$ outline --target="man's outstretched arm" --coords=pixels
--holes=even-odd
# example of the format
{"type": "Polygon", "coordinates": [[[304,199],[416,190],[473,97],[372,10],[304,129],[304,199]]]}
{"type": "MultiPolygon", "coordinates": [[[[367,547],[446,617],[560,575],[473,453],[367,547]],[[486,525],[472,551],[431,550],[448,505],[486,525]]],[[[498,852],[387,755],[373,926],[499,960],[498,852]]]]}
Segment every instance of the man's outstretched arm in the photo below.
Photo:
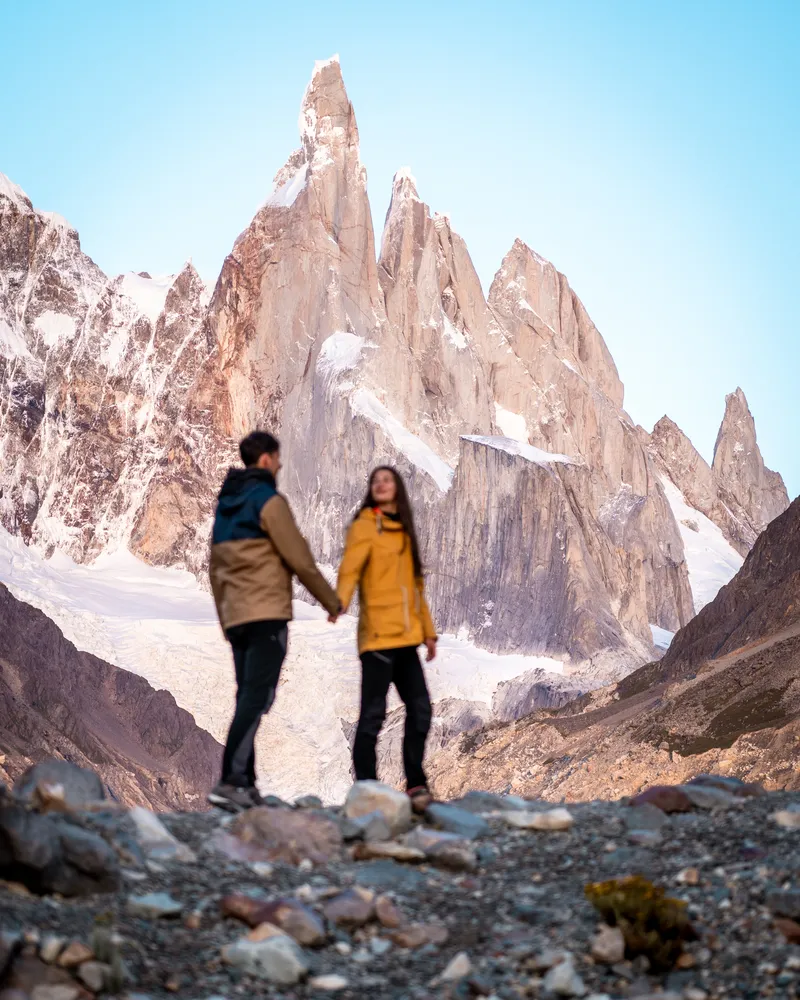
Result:
{"type": "Polygon", "coordinates": [[[299,531],[288,503],[281,495],[276,494],[261,508],[260,519],[261,526],[268,535],[277,552],[306,588],[331,615],[338,615],[340,608],[339,598],[320,571],[305,539],[299,531]]]}

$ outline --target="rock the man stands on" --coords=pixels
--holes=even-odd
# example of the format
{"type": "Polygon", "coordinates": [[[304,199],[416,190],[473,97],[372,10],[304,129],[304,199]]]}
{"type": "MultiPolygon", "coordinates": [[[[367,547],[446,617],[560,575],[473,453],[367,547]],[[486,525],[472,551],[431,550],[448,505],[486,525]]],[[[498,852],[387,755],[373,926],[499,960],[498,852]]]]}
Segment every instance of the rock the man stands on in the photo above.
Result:
{"type": "Polygon", "coordinates": [[[219,494],[214,522],[210,559],[210,581],[220,623],[233,651],[237,688],[236,707],[224,750],[221,780],[209,794],[209,803],[234,811],[261,803],[256,787],[254,742],[259,723],[273,702],[287,648],[288,623],[292,618],[292,582],[294,574],[335,620],[340,611],[339,599],[318,568],[285,498],[277,492],[276,477],[281,467],[279,442],[270,433],[255,431],[240,442],[240,453],[245,469],[230,469],[219,494]]]}

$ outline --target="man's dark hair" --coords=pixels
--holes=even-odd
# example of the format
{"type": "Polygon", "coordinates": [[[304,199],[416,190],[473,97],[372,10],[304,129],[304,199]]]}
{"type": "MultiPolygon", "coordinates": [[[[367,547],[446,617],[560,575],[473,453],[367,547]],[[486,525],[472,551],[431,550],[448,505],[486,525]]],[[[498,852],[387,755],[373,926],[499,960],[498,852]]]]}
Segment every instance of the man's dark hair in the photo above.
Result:
{"type": "Polygon", "coordinates": [[[279,451],[280,447],[279,441],[270,433],[262,431],[254,431],[241,440],[239,447],[240,457],[246,467],[255,466],[262,454],[272,455],[279,451]]]}

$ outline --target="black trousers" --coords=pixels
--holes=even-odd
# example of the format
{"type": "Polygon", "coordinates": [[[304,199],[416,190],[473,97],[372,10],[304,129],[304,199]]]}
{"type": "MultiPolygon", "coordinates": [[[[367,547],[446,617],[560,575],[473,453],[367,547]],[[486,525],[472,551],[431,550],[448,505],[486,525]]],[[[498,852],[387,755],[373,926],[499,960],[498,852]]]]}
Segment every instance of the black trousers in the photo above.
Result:
{"type": "Polygon", "coordinates": [[[224,750],[222,769],[222,782],[240,787],[254,787],[256,783],[254,746],[256,733],[262,717],[273,704],[283,661],[286,655],[288,632],[287,622],[282,620],[261,620],[234,626],[226,630],[226,636],[232,646],[237,686],[236,707],[224,750]]]}
{"type": "Polygon", "coordinates": [[[361,655],[362,670],[361,705],[353,749],[353,758],[356,780],[376,779],[376,743],[386,715],[386,705],[389,688],[393,682],[406,708],[406,715],[403,746],[403,760],[408,789],[427,785],[426,777],[422,766],[426,739],[430,728],[432,714],[430,698],[416,647],[403,648],[366,652],[361,655]]]}

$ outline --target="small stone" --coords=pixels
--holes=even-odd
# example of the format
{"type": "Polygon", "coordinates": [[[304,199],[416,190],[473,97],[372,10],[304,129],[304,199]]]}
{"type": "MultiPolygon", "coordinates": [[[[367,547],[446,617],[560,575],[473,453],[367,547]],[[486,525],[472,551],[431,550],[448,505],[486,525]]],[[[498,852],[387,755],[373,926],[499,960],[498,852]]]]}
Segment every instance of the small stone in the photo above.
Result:
{"type": "Polygon", "coordinates": [[[540,812],[512,812],[505,814],[504,819],[507,824],[515,828],[543,831],[562,831],[570,829],[574,823],[574,818],[565,807],[540,812]]]}
{"type": "Polygon", "coordinates": [[[639,805],[630,807],[622,811],[622,818],[628,831],[641,830],[660,831],[670,822],[662,809],[648,802],[639,805]]]}
{"type": "Polygon", "coordinates": [[[659,808],[665,813],[688,812],[692,810],[692,802],[686,793],[679,786],[655,785],[633,797],[628,806],[635,807],[645,804],[650,804],[659,808]]]}
{"type": "Polygon", "coordinates": [[[687,784],[692,785],[698,784],[716,787],[738,797],[751,797],[763,795],[764,791],[763,787],[757,783],[747,783],[736,777],[706,774],[701,774],[691,779],[687,784]]]}
{"type": "Polygon", "coordinates": [[[552,995],[566,997],[583,997],[587,991],[585,984],[574,968],[571,961],[566,961],[553,966],[545,976],[542,984],[544,991],[552,995]]]}
{"type": "Polygon", "coordinates": [[[692,886],[697,886],[700,881],[700,874],[697,868],[689,867],[680,871],[676,877],[676,881],[680,884],[692,886]]]}
{"type": "Polygon", "coordinates": [[[183,907],[181,903],[173,898],[167,892],[158,892],[139,896],[131,896],[128,900],[128,912],[133,916],[148,919],[169,918],[178,917],[182,914],[183,907]]]}
{"type": "Polygon", "coordinates": [[[334,946],[335,950],[341,955],[346,957],[352,954],[352,946],[348,942],[342,941],[337,941],[334,946]]]}
{"type": "Polygon", "coordinates": [[[796,829],[800,828],[800,810],[780,810],[772,814],[773,820],[780,826],[786,829],[796,829]]]}
{"type": "Polygon", "coordinates": [[[619,927],[612,927],[604,925],[591,941],[591,953],[594,959],[608,965],[614,965],[624,959],[625,953],[625,942],[623,934],[619,927]]]}
{"type": "Polygon", "coordinates": [[[305,795],[296,799],[294,804],[296,808],[303,809],[322,809],[323,805],[322,801],[317,795],[305,795]]]}
{"type": "Polygon", "coordinates": [[[386,841],[360,843],[356,845],[353,856],[355,860],[393,859],[402,862],[420,862],[426,859],[426,852],[396,841],[390,840],[386,841]]]}
{"type": "Polygon", "coordinates": [[[635,846],[647,848],[656,848],[664,841],[661,835],[658,831],[650,830],[631,830],[628,835],[628,839],[631,844],[635,846]]]}
{"type": "Polygon", "coordinates": [[[774,914],[781,917],[785,917],[795,920],[800,919],[800,890],[792,889],[788,890],[773,890],[768,893],[766,897],[766,904],[769,910],[774,914]]]}
{"type": "Polygon", "coordinates": [[[370,940],[370,949],[375,956],[380,956],[388,952],[392,946],[392,942],[384,938],[375,937],[370,940]]]}
{"type": "Polygon", "coordinates": [[[471,840],[488,835],[491,831],[488,823],[480,816],[449,804],[433,802],[425,811],[425,820],[435,828],[456,834],[464,839],[471,840]]]}
{"type": "Polygon", "coordinates": [[[546,949],[532,957],[528,964],[533,971],[541,972],[549,970],[559,964],[568,963],[572,963],[572,956],[570,952],[558,949],[546,949]]]}
{"type": "Polygon", "coordinates": [[[30,993],[30,1000],[75,1000],[81,995],[82,991],[77,985],[59,984],[40,984],[33,987],[30,993]]]}
{"type": "Polygon", "coordinates": [[[800,956],[796,955],[790,955],[786,960],[784,964],[784,969],[792,971],[800,971],[800,956]]]}
{"type": "Polygon", "coordinates": [[[57,965],[62,968],[70,969],[75,968],[94,957],[92,950],[83,943],[79,941],[74,940],[63,950],[57,960],[57,965]]]}
{"type": "Polygon", "coordinates": [[[337,925],[348,926],[362,926],[371,920],[375,913],[375,895],[370,891],[357,886],[352,889],[346,890],[325,904],[323,911],[325,918],[337,925]]]}
{"type": "Polygon", "coordinates": [[[274,866],[267,862],[257,861],[251,864],[251,870],[258,876],[262,878],[270,878],[274,872],[274,866]]]}
{"type": "Polygon", "coordinates": [[[309,985],[311,988],[329,991],[337,991],[349,987],[349,981],[343,976],[336,974],[329,974],[317,976],[309,980],[309,985]]]}
{"type": "Polygon", "coordinates": [[[402,912],[392,899],[384,895],[376,897],[375,904],[375,914],[379,922],[385,927],[389,929],[395,929],[401,927],[406,921],[402,912]]]}
{"type": "Polygon", "coordinates": [[[166,979],[164,986],[165,990],[172,993],[178,993],[181,989],[183,985],[183,979],[176,974],[172,974],[166,979]]]}
{"type": "Polygon", "coordinates": [[[775,927],[781,932],[788,943],[795,944],[800,944],[800,923],[788,918],[775,918],[774,923],[775,927]]]}
{"type": "Polygon", "coordinates": [[[741,804],[736,797],[725,791],[712,785],[694,784],[686,784],[679,787],[688,797],[695,807],[706,810],[724,810],[741,804]]]}
{"type": "Polygon", "coordinates": [[[415,923],[401,928],[395,931],[390,935],[393,942],[397,947],[411,950],[431,944],[440,945],[446,943],[449,937],[448,929],[442,925],[415,923]]]}
{"type": "Polygon", "coordinates": [[[111,967],[103,963],[96,961],[88,961],[81,964],[78,969],[78,977],[90,991],[97,993],[101,992],[109,978],[111,971],[111,967]]]}
{"type": "Polygon", "coordinates": [[[437,982],[447,982],[459,980],[469,975],[472,971],[472,963],[467,953],[462,951],[456,954],[437,978],[437,982]]]}
{"type": "Polygon", "coordinates": [[[290,936],[279,933],[260,941],[240,940],[223,948],[222,957],[227,964],[239,969],[245,974],[281,985],[292,985],[300,981],[308,972],[308,965],[302,950],[290,936]]]}
{"type": "Polygon", "coordinates": [[[174,861],[184,863],[192,863],[197,860],[194,852],[185,844],[177,840],[154,813],[144,807],[136,806],[129,810],[128,815],[134,823],[137,841],[148,859],[152,861],[174,861]]]}
{"type": "Polygon", "coordinates": [[[377,781],[369,780],[356,782],[349,791],[344,808],[344,815],[351,820],[378,811],[383,817],[391,834],[395,836],[405,832],[411,824],[412,812],[410,799],[406,794],[377,781]]]}
{"type": "Polygon", "coordinates": [[[697,961],[694,955],[689,952],[682,952],[677,958],[675,962],[676,968],[684,970],[693,968],[697,965],[697,961]]]}
{"type": "Polygon", "coordinates": [[[66,944],[65,938],[52,934],[48,934],[42,940],[39,951],[40,958],[47,964],[54,964],[66,944]]]}
{"type": "Polygon", "coordinates": [[[481,791],[470,791],[460,799],[453,801],[453,805],[471,812],[481,814],[490,814],[499,812],[523,810],[529,808],[530,802],[515,796],[509,796],[481,791]]]}
{"type": "Polygon", "coordinates": [[[190,930],[199,930],[202,925],[202,912],[194,910],[184,918],[184,926],[190,930]]]}
{"type": "Polygon", "coordinates": [[[703,990],[697,987],[687,987],[683,992],[683,1000],[707,1000],[708,994],[703,990]]]}

